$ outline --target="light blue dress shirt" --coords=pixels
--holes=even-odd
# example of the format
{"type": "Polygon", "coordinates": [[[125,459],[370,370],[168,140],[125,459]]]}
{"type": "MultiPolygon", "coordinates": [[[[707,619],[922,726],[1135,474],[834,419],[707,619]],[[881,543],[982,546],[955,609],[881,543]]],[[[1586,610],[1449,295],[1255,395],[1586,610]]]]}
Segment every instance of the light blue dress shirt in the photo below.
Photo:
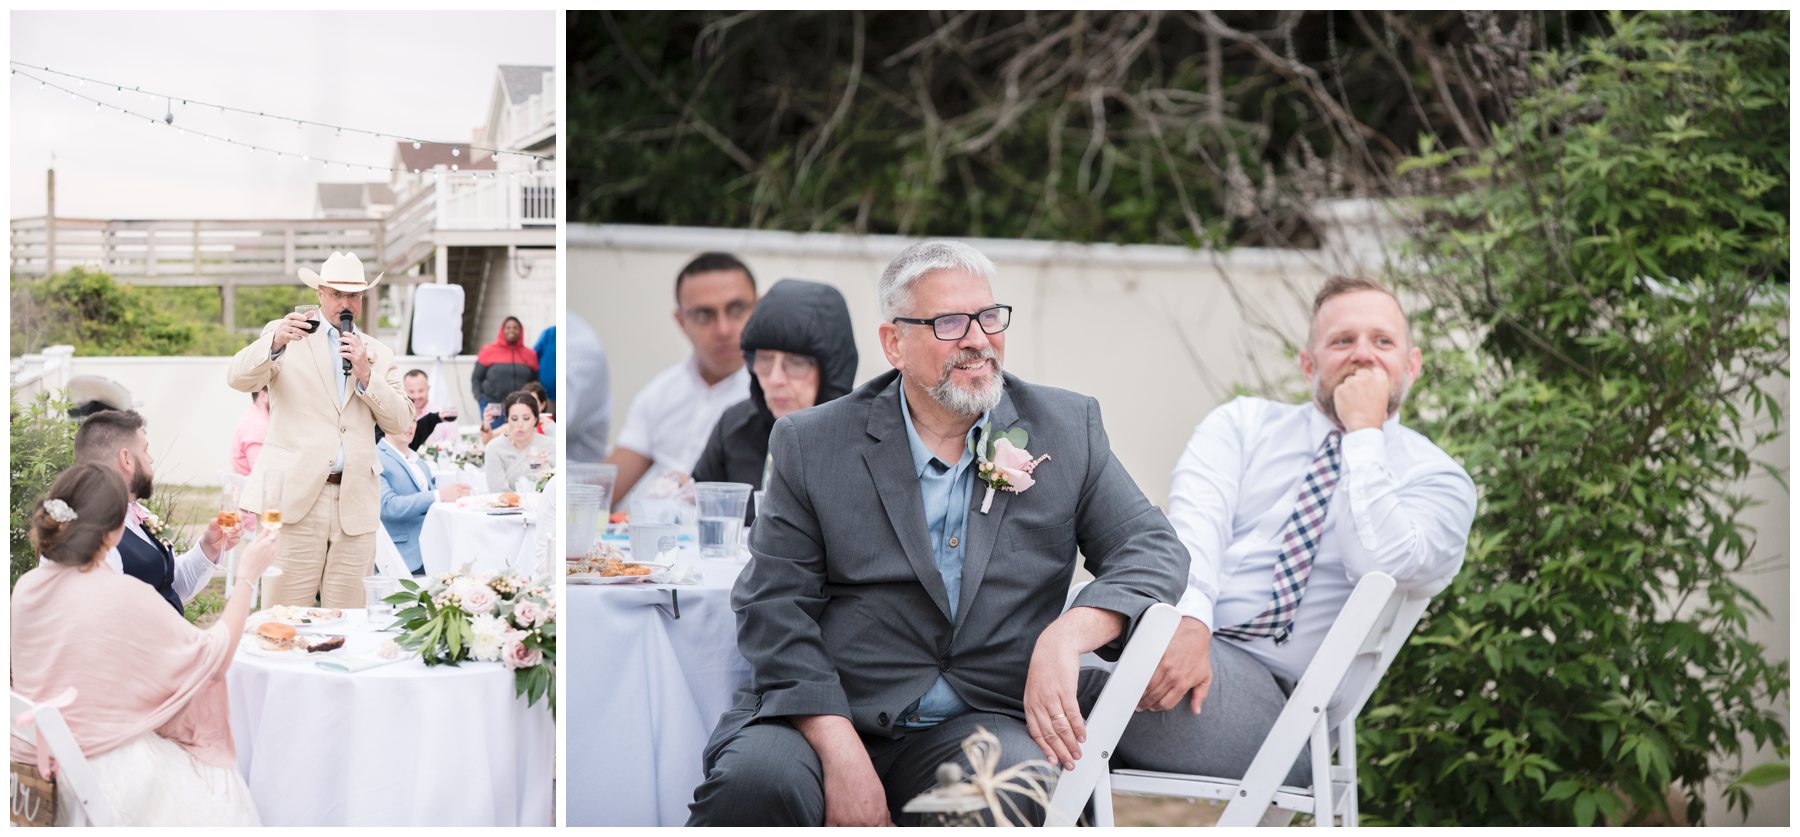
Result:
{"type": "MultiPolygon", "coordinates": [[[[341,332],[337,327],[321,320],[328,342],[330,359],[336,375],[338,403],[342,403],[345,396],[347,383],[350,379],[350,374],[344,370],[342,360],[338,355],[341,332]]],[[[331,473],[342,473],[345,462],[345,455],[343,446],[341,441],[331,473]]],[[[286,346],[271,352],[271,359],[278,359],[288,348],[286,346]]],[[[358,392],[365,392],[366,388],[359,381],[358,392]]]]}
{"type": "MultiPolygon", "coordinates": [[[[943,463],[920,438],[907,408],[905,391],[902,385],[900,404],[923,503],[925,520],[935,563],[947,591],[952,621],[956,620],[966,548],[966,527],[973,489],[976,460],[966,444],[960,459],[953,466],[943,463]]],[[[941,674],[927,692],[904,711],[896,725],[902,728],[928,728],[965,712],[970,709],[941,674]]],[[[991,416],[985,412],[970,429],[968,438],[978,441],[991,416]]]]}

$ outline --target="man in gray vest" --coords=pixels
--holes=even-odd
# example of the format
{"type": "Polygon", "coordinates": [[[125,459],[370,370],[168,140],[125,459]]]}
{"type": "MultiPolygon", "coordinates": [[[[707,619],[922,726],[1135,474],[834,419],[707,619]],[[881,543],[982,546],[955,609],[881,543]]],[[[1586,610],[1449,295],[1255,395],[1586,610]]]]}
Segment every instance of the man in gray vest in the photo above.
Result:
{"type": "Polygon", "coordinates": [[[938,765],[961,758],[960,744],[981,726],[1001,741],[1000,768],[1040,757],[1066,767],[1079,757],[1085,733],[1077,695],[1079,655],[1123,640],[1147,607],[1179,598],[1186,578],[1188,556],[1162,513],[1147,500],[1111,452],[1095,400],[1074,393],[1026,383],[1001,371],[1011,307],[994,304],[991,261],[966,244],[936,241],[911,246],[889,265],[878,283],[882,350],[894,369],[838,400],[782,418],[772,432],[773,472],[751,541],[752,559],[733,592],[741,650],[752,666],[752,682],[721,720],[704,754],[706,775],[691,807],[693,825],[880,825],[890,823],[909,799],[932,786],[938,765]],[[1064,613],[1079,551],[1095,578],[1064,613]]]}

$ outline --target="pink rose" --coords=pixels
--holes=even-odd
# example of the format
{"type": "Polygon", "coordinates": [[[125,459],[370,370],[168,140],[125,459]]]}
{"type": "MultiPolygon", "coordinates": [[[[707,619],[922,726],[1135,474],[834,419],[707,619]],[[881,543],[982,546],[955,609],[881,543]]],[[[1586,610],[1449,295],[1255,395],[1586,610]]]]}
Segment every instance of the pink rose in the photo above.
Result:
{"type": "Polygon", "coordinates": [[[472,585],[460,593],[461,609],[468,614],[475,615],[490,613],[499,601],[499,596],[487,584],[472,585]]]}
{"type": "Polygon", "coordinates": [[[1036,481],[1029,474],[1036,467],[1029,452],[1014,447],[1009,440],[1002,438],[995,442],[992,462],[999,474],[1006,479],[1007,484],[1003,490],[1021,492],[1031,487],[1036,481]]]}
{"type": "Polygon", "coordinates": [[[516,670],[534,667],[542,663],[543,655],[541,651],[527,647],[523,641],[526,635],[524,632],[510,632],[507,637],[505,647],[502,656],[502,661],[508,670],[516,670]]]}
{"type": "Polygon", "coordinates": [[[521,598],[515,601],[512,617],[514,624],[521,628],[537,627],[542,624],[544,613],[540,606],[533,600],[521,598]]]}

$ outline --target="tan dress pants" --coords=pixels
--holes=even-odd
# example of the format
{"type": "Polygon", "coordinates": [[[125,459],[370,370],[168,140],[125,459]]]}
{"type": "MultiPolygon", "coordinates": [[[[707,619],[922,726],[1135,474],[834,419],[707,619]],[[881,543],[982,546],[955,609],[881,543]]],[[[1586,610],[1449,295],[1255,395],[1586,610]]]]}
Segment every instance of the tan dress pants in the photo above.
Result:
{"type": "Polygon", "coordinates": [[[339,485],[326,484],[313,507],[300,521],[284,524],[280,537],[276,562],[283,572],[281,576],[265,580],[264,605],[311,606],[316,595],[320,600],[320,606],[331,608],[360,608],[365,606],[362,579],[373,573],[376,536],[374,531],[354,536],[343,533],[339,515],[339,485]]]}

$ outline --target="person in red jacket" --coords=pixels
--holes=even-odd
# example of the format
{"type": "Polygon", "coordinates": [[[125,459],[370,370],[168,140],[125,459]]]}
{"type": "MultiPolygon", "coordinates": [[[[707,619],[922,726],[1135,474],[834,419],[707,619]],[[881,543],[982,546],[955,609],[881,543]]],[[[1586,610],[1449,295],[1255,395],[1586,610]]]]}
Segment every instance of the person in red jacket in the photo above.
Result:
{"type": "Polygon", "coordinates": [[[472,387],[484,412],[484,422],[490,427],[497,427],[499,423],[485,412],[489,403],[497,405],[504,401],[507,395],[522,388],[528,383],[536,380],[539,364],[535,352],[525,344],[522,322],[515,317],[509,316],[503,321],[498,339],[480,348],[472,377],[472,387]]]}

